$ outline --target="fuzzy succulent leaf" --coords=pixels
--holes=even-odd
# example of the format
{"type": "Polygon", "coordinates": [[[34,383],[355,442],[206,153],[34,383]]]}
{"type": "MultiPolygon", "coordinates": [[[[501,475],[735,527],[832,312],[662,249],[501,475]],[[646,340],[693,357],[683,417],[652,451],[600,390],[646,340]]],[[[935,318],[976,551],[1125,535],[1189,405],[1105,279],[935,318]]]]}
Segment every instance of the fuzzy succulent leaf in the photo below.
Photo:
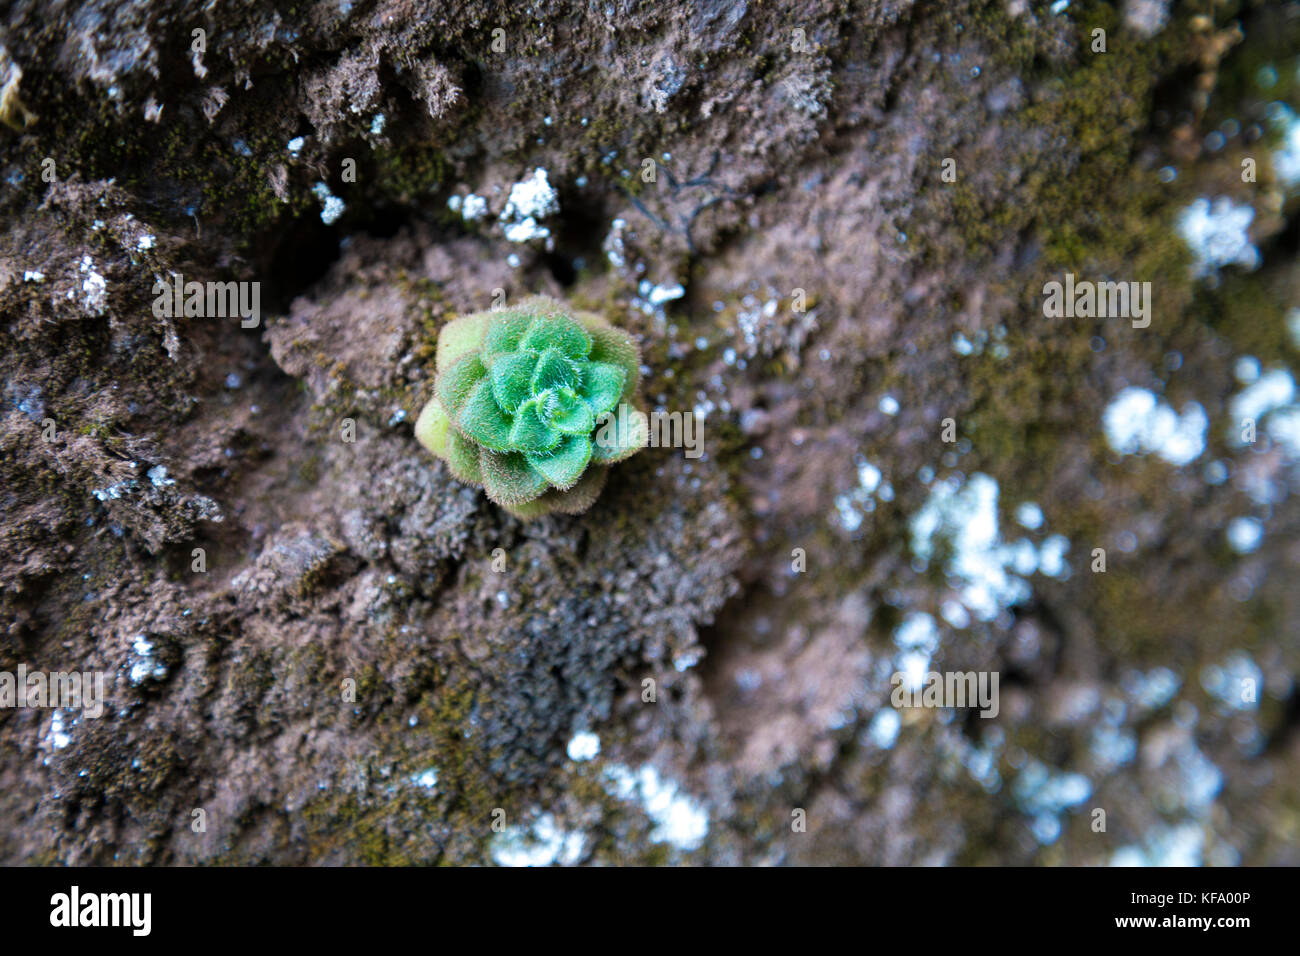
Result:
{"type": "Polygon", "coordinates": [[[498,355],[514,353],[519,350],[519,342],[528,330],[532,320],[531,315],[512,312],[502,312],[494,315],[489,324],[482,345],[482,356],[485,362],[490,362],[498,355]]]}
{"type": "Polygon", "coordinates": [[[568,435],[552,450],[542,454],[528,453],[525,458],[532,469],[545,478],[553,487],[563,490],[573,486],[586,468],[591,458],[593,446],[590,438],[586,435],[568,435]]]}
{"type": "Polygon", "coordinates": [[[510,513],[523,520],[530,520],[550,513],[579,514],[585,511],[595,502],[604,486],[608,473],[608,467],[589,467],[574,486],[566,490],[550,489],[536,499],[520,504],[503,506],[510,513]]]}
{"type": "Polygon", "coordinates": [[[592,338],[582,326],[571,318],[555,315],[540,315],[534,319],[520,341],[520,347],[537,351],[548,349],[554,349],[570,359],[579,360],[587,359],[593,345],[592,338]]]}
{"type": "Polygon", "coordinates": [[[511,441],[513,423],[497,403],[492,391],[490,382],[484,376],[474,385],[455,419],[456,426],[464,436],[493,451],[506,452],[516,450],[511,441]]]}
{"type": "Polygon", "coordinates": [[[510,435],[510,443],[514,449],[532,453],[546,453],[558,444],[563,436],[543,416],[543,399],[539,397],[530,399],[521,406],[515,416],[510,435]]]}
{"type": "Polygon", "coordinates": [[[500,504],[507,505],[521,504],[540,496],[547,488],[546,478],[533,469],[523,454],[518,452],[502,454],[483,449],[480,460],[484,488],[490,498],[500,504]]]}
{"type": "Polygon", "coordinates": [[[528,351],[500,354],[493,363],[491,371],[493,393],[500,407],[508,414],[515,414],[523,404],[531,398],[532,394],[531,382],[539,357],[536,353],[528,351]]]}
{"type": "Polygon", "coordinates": [[[595,328],[588,327],[593,340],[593,346],[590,358],[592,362],[614,364],[625,372],[624,388],[621,397],[627,403],[633,400],[640,383],[640,350],[630,337],[622,330],[606,325],[595,328]]]}
{"type": "Polygon", "coordinates": [[[464,437],[453,428],[448,435],[448,452],[444,457],[454,477],[468,484],[483,484],[481,461],[482,448],[464,437]]]}
{"type": "Polygon", "coordinates": [[[549,393],[545,406],[545,412],[552,427],[561,433],[573,435],[589,435],[595,424],[595,416],[590,405],[571,388],[564,388],[549,393]]]}
{"type": "Polygon", "coordinates": [[[460,414],[472,390],[486,376],[486,371],[476,353],[461,357],[439,375],[436,390],[437,396],[450,416],[454,418],[460,414]]]}
{"type": "Polygon", "coordinates": [[[482,485],[490,498],[517,516],[526,518],[552,512],[579,513],[591,505],[603,486],[607,464],[627,457],[645,444],[645,418],[636,408],[640,371],[640,352],[632,338],[592,313],[572,312],[552,300],[535,296],[511,308],[465,316],[445,325],[438,341],[436,392],[417,420],[417,437],[430,451],[444,459],[457,479],[482,485]]]}
{"type": "Polygon", "coordinates": [[[624,369],[615,364],[599,362],[590,362],[584,370],[582,386],[582,394],[594,416],[598,417],[611,410],[616,406],[622,396],[623,388],[627,375],[624,369]]]}
{"type": "Polygon", "coordinates": [[[439,335],[436,354],[436,371],[443,372],[464,356],[479,353],[491,318],[490,313],[475,313],[457,318],[444,326],[439,335]]]}
{"type": "Polygon", "coordinates": [[[417,419],[414,430],[416,438],[431,452],[441,458],[446,458],[449,450],[449,434],[453,432],[449,418],[444,407],[436,396],[425,405],[417,419]]]}
{"type": "Polygon", "coordinates": [[[574,388],[581,376],[580,367],[557,348],[548,348],[540,353],[531,382],[533,393],[537,395],[549,389],[574,388]]]}

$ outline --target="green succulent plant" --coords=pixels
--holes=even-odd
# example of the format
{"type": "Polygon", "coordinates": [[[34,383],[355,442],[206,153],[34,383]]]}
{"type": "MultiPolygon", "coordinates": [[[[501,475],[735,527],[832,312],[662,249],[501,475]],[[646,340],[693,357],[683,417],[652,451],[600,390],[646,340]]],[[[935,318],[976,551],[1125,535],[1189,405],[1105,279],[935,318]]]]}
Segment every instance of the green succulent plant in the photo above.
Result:
{"type": "Polygon", "coordinates": [[[632,455],[646,444],[646,419],[638,407],[640,353],[631,336],[594,314],[571,310],[551,299],[535,295],[512,307],[460,316],[442,328],[437,341],[435,390],[415,424],[416,439],[446,463],[457,480],[483,487],[489,498],[517,517],[529,519],[553,512],[578,514],[595,502],[606,480],[607,466],[632,455]]]}

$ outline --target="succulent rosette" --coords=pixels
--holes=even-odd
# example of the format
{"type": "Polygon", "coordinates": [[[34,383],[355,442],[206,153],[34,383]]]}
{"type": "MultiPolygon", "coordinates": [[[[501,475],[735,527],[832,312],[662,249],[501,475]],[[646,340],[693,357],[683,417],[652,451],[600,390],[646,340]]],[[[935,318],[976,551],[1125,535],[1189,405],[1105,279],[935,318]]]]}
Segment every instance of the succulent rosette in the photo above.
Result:
{"type": "Polygon", "coordinates": [[[646,444],[645,418],[637,406],[640,353],[631,336],[594,314],[569,310],[553,300],[538,296],[508,308],[462,316],[445,325],[438,336],[434,393],[417,420],[415,435],[424,446],[445,461],[456,479],[483,487],[489,498],[519,518],[531,518],[553,512],[576,514],[586,510],[597,499],[606,478],[607,466],[630,456],[646,444]]]}

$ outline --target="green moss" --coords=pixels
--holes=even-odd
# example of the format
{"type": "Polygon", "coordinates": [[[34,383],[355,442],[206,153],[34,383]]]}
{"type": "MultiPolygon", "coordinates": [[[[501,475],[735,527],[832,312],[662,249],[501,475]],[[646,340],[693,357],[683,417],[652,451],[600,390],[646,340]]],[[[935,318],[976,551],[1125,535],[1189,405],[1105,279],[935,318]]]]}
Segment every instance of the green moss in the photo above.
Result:
{"type": "MultiPolygon", "coordinates": [[[[928,189],[918,218],[908,225],[908,233],[935,236],[927,222],[955,228],[965,238],[959,249],[931,248],[931,258],[976,257],[1017,234],[1036,233],[1041,237],[1046,268],[1122,270],[1136,279],[1176,278],[1181,285],[1188,256],[1172,230],[1172,195],[1136,157],[1149,124],[1157,83],[1196,58],[1188,27],[1173,22],[1156,39],[1145,41],[1119,26],[1116,11],[1106,4],[1077,5],[1071,11],[1076,49],[1068,63],[1043,63],[1043,51],[1053,46],[1052,28],[1006,15],[1003,4],[992,4],[968,22],[968,34],[994,53],[998,67],[1021,76],[1030,100],[1011,120],[1009,132],[995,141],[1001,149],[1014,142],[1016,154],[991,153],[984,138],[967,144],[938,144],[945,155],[932,155],[928,167],[936,169],[947,154],[957,159],[958,180],[928,189]],[[1106,29],[1108,53],[1092,53],[1088,46],[1093,28],[1106,29]]],[[[963,111],[984,109],[973,97],[977,90],[948,83],[945,91],[963,111]]]]}
{"type": "Polygon", "coordinates": [[[430,196],[443,186],[447,179],[448,164],[443,154],[430,144],[418,141],[407,141],[391,146],[385,146],[376,151],[374,159],[374,181],[379,192],[402,203],[411,203],[430,196]]]}
{"type": "Polygon", "coordinates": [[[1286,320],[1289,305],[1282,297],[1286,292],[1278,289],[1268,274],[1246,274],[1226,269],[1217,288],[1206,288],[1197,299],[1195,311],[1198,318],[1230,342],[1235,353],[1258,356],[1266,365],[1278,362],[1294,363],[1297,359],[1296,344],[1290,336],[1286,320]]]}
{"type": "MultiPolygon", "coordinates": [[[[524,795],[506,792],[487,768],[490,755],[476,748],[466,734],[479,691],[467,681],[452,681],[447,673],[439,670],[432,678],[438,687],[410,708],[387,707],[374,712],[380,723],[375,731],[383,743],[378,752],[391,755],[392,761],[379,765],[367,760],[344,775],[345,779],[369,781],[364,788],[339,795],[330,791],[308,803],[298,815],[304,827],[308,861],[318,861],[341,852],[350,861],[371,865],[425,865],[442,863],[448,839],[456,842],[456,861],[486,860],[494,809],[505,809],[508,820],[517,820],[523,812],[524,795]],[[432,792],[411,783],[409,778],[432,767],[437,768],[438,784],[432,792]],[[446,836],[428,840],[430,829],[446,836]],[[417,717],[414,726],[408,724],[407,714],[417,717]]],[[[376,691],[369,680],[359,680],[359,703],[376,691]]]]}

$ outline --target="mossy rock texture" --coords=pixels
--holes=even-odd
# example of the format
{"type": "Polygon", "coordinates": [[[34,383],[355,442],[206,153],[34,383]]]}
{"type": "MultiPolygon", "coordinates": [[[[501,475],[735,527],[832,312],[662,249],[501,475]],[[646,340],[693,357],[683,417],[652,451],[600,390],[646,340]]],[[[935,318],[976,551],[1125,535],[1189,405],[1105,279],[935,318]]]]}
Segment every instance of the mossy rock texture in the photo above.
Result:
{"type": "Polygon", "coordinates": [[[1296,370],[1300,368],[1299,196],[1293,174],[1300,23],[1282,2],[805,0],[329,2],[91,0],[76,6],[15,2],[0,17],[0,670],[101,674],[106,707],[0,706],[0,861],[11,864],[913,864],[1300,863],[1300,617],[1296,370]],[[893,705],[894,676],[910,669],[1001,675],[998,712],[893,705]],[[1045,315],[1042,289],[1065,277],[1151,285],[1151,319],[1045,315]],[[256,316],[174,314],[152,290],[177,281],[259,291],[256,316]],[[630,425],[600,441],[601,419],[622,408],[630,425]]]}

